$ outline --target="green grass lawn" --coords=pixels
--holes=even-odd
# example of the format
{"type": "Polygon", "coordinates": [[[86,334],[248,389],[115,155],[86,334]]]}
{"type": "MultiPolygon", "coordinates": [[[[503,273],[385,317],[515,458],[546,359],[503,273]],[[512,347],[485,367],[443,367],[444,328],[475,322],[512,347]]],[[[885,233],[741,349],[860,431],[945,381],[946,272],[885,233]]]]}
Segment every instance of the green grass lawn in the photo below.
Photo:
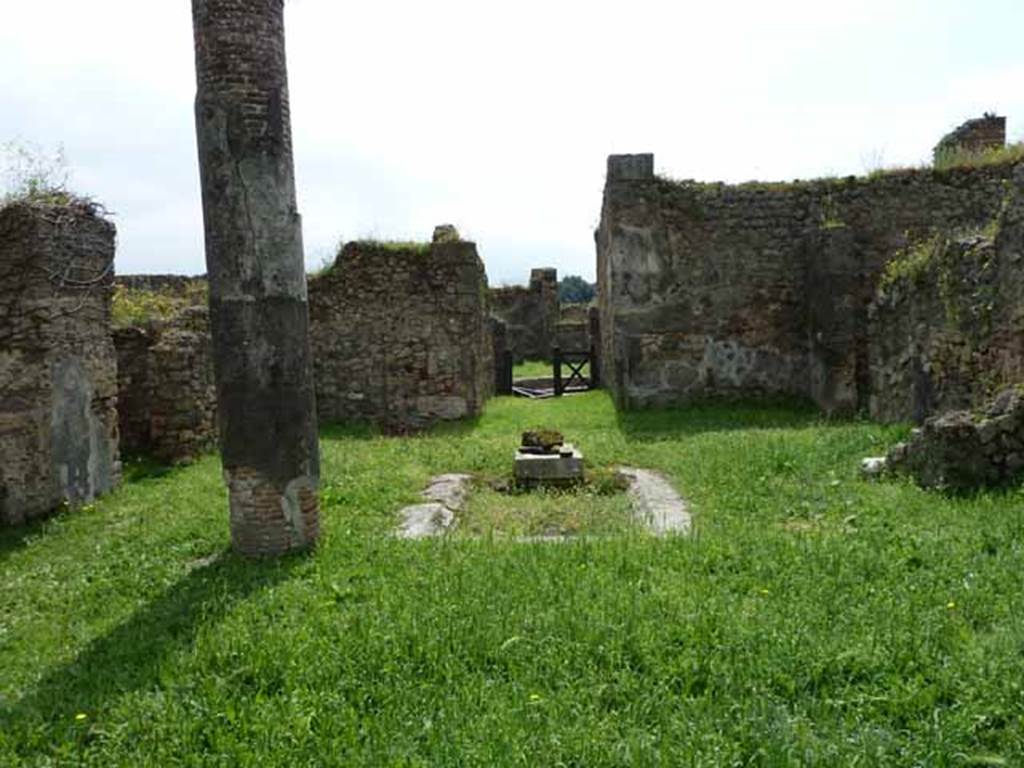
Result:
{"type": "Polygon", "coordinates": [[[528,360],[513,366],[513,380],[521,379],[548,378],[552,377],[553,373],[552,362],[537,360],[528,360]]]}
{"type": "MultiPolygon", "coordinates": [[[[553,377],[553,366],[551,362],[532,360],[527,360],[513,367],[513,380],[544,378],[549,378],[553,377]]],[[[589,376],[589,362],[582,367],[581,371],[585,376],[589,376]]],[[[563,364],[563,377],[567,378],[570,372],[566,364],[563,364]]]]}
{"type": "Polygon", "coordinates": [[[1024,765],[1024,490],[948,499],[901,482],[867,483],[857,477],[858,459],[880,452],[904,430],[861,423],[826,424],[809,411],[741,406],[617,415],[603,392],[554,400],[497,399],[478,423],[440,429],[420,438],[381,438],[364,431],[326,429],[323,436],[324,537],[315,555],[251,563],[230,555],[225,496],[216,457],[161,475],[133,466],[131,482],[91,507],[22,532],[0,532],[0,765],[571,766],[943,766],[1024,765]],[[690,501],[696,528],[692,538],[657,540],[632,530],[568,543],[516,543],[498,535],[412,542],[390,538],[398,507],[413,502],[431,474],[457,470],[493,474],[507,470],[521,429],[540,424],[560,429],[597,465],[626,464],[661,469],[690,501]]]}

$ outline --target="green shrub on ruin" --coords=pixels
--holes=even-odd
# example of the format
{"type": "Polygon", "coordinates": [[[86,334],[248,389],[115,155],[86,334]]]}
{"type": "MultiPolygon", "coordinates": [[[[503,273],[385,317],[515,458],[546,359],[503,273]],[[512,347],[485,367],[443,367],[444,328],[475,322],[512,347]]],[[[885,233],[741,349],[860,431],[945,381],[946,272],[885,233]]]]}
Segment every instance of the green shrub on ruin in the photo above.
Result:
{"type": "Polygon", "coordinates": [[[887,263],[879,283],[879,288],[885,288],[902,281],[915,282],[923,277],[928,271],[944,242],[941,236],[937,235],[927,240],[918,242],[899,251],[896,256],[887,263]]]}
{"type": "Polygon", "coordinates": [[[67,205],[79,198],[68,189],[70,169],[63,146],[58,144],[51,153],[36,144],[19,141],[10,141],[0,145],[3,179],[3,193],[0,197],[0,207],[16,202],[51,205],[67,205]]]}

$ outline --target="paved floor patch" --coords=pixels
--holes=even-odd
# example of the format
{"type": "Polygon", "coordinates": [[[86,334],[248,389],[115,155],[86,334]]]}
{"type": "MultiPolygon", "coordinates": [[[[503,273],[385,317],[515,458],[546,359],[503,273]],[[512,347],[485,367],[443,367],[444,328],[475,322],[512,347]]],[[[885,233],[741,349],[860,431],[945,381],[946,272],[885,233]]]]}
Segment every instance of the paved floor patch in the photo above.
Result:
{"type": "Polygon", "coordinates": [[[422,495],[427,502],[406,507],[400,511],[402,522],[396,533],[399,538],[410,539],[421,539],[443,535],[453,528],[456,521],[456,513],[463,509],[468,495],[468,487],[473,477],[465,474],[445,474],[432,478],[422,495]]]}
{"type": "Polygon", "coordinates": [[[650,470],[622,467],[618,471],[629,480],[630,485],[628,491],[633,503],[634,513],[640,523],[656,536],[664,536],[674,534],[686,534],[690,532],[692,525],[691,517],[686,503],[667,480],[660,473],[650,470]]]}

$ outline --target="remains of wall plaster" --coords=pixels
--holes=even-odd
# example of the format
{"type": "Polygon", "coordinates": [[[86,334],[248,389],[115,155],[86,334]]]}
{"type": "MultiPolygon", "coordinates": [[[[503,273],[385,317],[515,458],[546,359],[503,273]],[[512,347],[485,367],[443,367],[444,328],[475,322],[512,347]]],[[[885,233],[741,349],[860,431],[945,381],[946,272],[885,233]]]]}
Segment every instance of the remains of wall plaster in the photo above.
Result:
{"type": "Polygon", "coordinates": [[[75,507],[114,487],[120,479],[116,401],[116,358],[109,334],[115,227],[88,204],[52,205],[14,203],[0,209],[0,458],[0,524],[17,524],[45,515],[66,502],[75,507]]]}
{"type": "Polygon", "coordinates": [[[348,243],[330,269],[310,280],[311,334],[319,416],[323,421],[369,421],[397,431],[422,428],[436,421],[477,416],[494,388],[493,340],[489,328],[487,278],[474,243],[452,241],[402,249],[388,244],[348,243]]]}

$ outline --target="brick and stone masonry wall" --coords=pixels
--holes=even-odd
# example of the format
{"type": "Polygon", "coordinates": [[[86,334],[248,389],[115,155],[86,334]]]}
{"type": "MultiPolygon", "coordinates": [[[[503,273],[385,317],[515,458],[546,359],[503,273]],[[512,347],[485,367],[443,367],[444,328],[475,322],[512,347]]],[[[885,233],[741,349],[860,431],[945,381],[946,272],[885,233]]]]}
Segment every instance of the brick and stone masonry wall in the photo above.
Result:
{"type": "Polygon", "coordinates": [[[65,503],[76,507],[113,488],[121,479],[118,449],[116,359],[109,332],[115,237],[115,227],[86,202],[74,202],[66,206],[13,203],[0,210],[0,524],[12,525],[43,516],[65,503]]]}
{"type": "Polygon", "coordinates": [[[976,152],[1003,147],[1006,142],[1006,118],[987,113],[985,116],[967,121],[941,139],[933,151],[933,156],[936,162],[941,161],[944,154],[959,151],[976,152]]]}
{"type": "Polygon", "coordinates": [[[113,335],[118,363],[118,408],[122,451],[148,454],[166,463],[181,463],[193,460],[216,445],[216,393],[213,371],[212,350],[207,307],[198,306],[188,308],[170,319],[114,328],[113,335]]]}
{"type": "Polygon", "coordinates": [[[829,412],[850,411],[869,404],[871,385],[868,309],[884,267],[900,250],[937,232],[984,228],[997,216],[1013,166],[895,172],[871,177],[774,184],[726,185],[671,181],[654,176],[652,156],[610,157],[601,223],[597,235],[599,297],[605,382],[621,406],[636,407],[683,403],[709,395],[808,395],[829,412]]]}
{"type": "Polygon", "coordinates": [[[1003,209],[994,223],[983,231],[937,236],[904,250],[889,264],[869,311],[869,328],[871,371],[871,412],[885,421],[905,418],[908,414],[919,423],[932,413],[976,407],[1009,385],[1024,382],[1024,166],[1017,168],[1016,181],[1006,189],[1003,209]]]}
{"type": "Polygon", "coordinates": [[[507,348],[513,351],[517,363],[527,359],[540,360],[550,360],[559,318],[558,283],[557,269],[545,267],[532,270],[528,286],[512,286],[492,288],[490,292],[491,312],[505,323],[507,331],[507,348]]]}
{"type": "Polygon", "coordinates": [[[589,310],[588,306],[581,304],[568,304],[560,306],[559,319],[555,327],[555,343],[565,352],[589,352],[591,343],[590,334],[589,310]]]}
{"type": "Polygon", "coordinates": [[[132,291],[144,291],[168,293],[174,295],[193,295],[197,296],[206,292],[207,280],[205,275],[195,276],[168,274],[138,274],[134,275],[116,275],[115,284],[132,291]]]}
{"type": "Polygon", "coordinates": [[[486,273],[473,242],[457,241],[405,248],[368,243],[348,243],[328,272],[312,278],[309,282],[311,330],[319,418],[327,422],[367,421],[397,432],[423,428],[435,422],[477,416],[494,388],[495,376],[486,273]]]}

